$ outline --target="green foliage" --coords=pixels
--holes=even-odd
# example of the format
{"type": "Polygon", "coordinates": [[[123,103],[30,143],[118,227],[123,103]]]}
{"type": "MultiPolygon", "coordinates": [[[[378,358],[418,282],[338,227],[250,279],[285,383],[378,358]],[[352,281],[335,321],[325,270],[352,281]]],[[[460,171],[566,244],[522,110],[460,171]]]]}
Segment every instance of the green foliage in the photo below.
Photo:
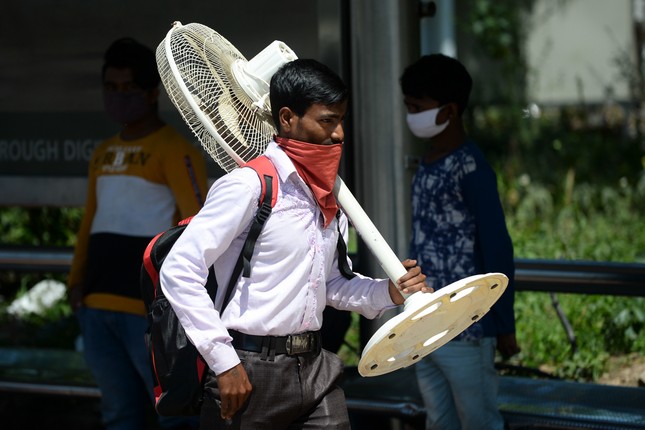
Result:
{"type": "MultiPolygon", "coordinates": [[[[604,122],[591,122],[591,118],[604,112],[580,107],[553,109],[537,118],[524,118],[520,124],[524,130],[521,134],[512,130],[519,124],[506,120],[511,114],[508,107],[479,107],[475,108],[469,120],[471,135],[482,147],[497,171],[500,192],[517,257],[528,258],[627,262],[645,262],[645,179],[643,146],[639,137],[625,134],[621,126],[604,122]]],[[[572,348],[547,293],[520,292],[515,295],[518,338],[524,352],[514,359],[521,365],[539,368],[561,377],[579,380],[596,380],[602,373],[610,357],[634,353],[645,353],[643,319],[644,298],[557,295],[561,308],[573,327],[576,337],[577,351],[572,348]]]]}
{"type": "MultiPolygon", "coordinates": [[[[38,273],[26,273],[9,270],[0,272],[0,345],[10,345],[73,348],[73,342],[79,331],[76,321],[67,302],[62,300],[44,309],[42,313],[26,313],[18,316],[8,314],[7,309],[11,303],[22,298],[36,285],[41,281],[48,279],[66,283],[66,274],[38,273]]],[[[28,208],[9,207],[0,209],[0,242],[4,246],[27,247],[73,247],[82,216],[83,210],[78,208],[52,208],[48,207],[28,208]]]]}
{"type": "Polygon", "coordinates": [[[75,340],[79,332],[77,324],[70,307],[65,298],[65,286],[59,281],[47,280],[32,287],[23,285],[12,300],[5,302],[0,302],[0,345],[13,345],[47,347],[72,348],[75,340]]]}
{"type": "MultiPolygon", "coordinates": [[[[488,85],[497,85],[491,95],[475,93],[465,120],[469,133],[482,148],[497,172],[500,192],[517,257],[526,258],[583,260],[645,263],[645,148],[640,111],[643,100],[635,100],[628,106],[620,106],[608,100],[603,106],[574,105],[540,110],[537,106],[526,106],[525,83],[530,74],[540,72],[528,70],[523,48],[534,1],[471,0],[466,19],[459,26],[477,45],[475,57],[499,72],[502,80],[486,79],[488,85]]],[[[645,353],[644,298],[560,294],[556,297],[576,336],[574,348],[560,322],[549,294],[534,292],[517,292],[516,297],[516,315],[518,340],[523,350],[515,360],[521,365],[540,368],[561,377],[579,380],[596,380],[602,373],[610,357],[645,353]]],[[[642,86],[642,67],[623,56],[617,59],[618,72],[635,87],[642,86]]],[[[547,4],[546,14],[556,13],[567,1],[560,1],[547,4]]],[[[633,94],[643,95],[643,88],[634,88],[633,94]]]]}
{"type": "MultiPolygon", "coordinates": [[[[74,245],[83,214],[83,209],[74,208],[31,207],[30,208],[9,207],[0,209],[0,242],[3,246],[26,247],[70,247],[74,245]]],[[[18,297],[28,289],[44,279],[51,279],[66,282],[66,274],[36,273],[23,273],[9,270],[0,272],[0,316],[3,307],[18,297]]]]}
{"type": "Polygon", "coordinates": [[[525,39],[526,30],[524,16],[533,6],[534,0],[524,0],[520,6],[513,0],[500,1],[496,0],[469,0],[467,20],[459,24],[472,34],[477,42],[477,45],[487,57],[501,62],[506,70],[516,76],[521,76],[525,75],[517,69],[525,67],[522,57],[522,44],[525,39]]]}
{"type": "Polygon", "coordinates": [[[601,296],[585,296],[569,294],[561,294],[557,296],[560,306],[573,328],[577,350],[573,348],[547,294],[534,292],[518,292],[516,296],[517,334],[523,350],[517,360],[524,366],[537,367],[560,377],[579,380],[597,380],[603,373],[608,359],[612,356],[621,356],[633,353],[645,353],[643,308],[645,299],[601,296]]]}
{"type": "Polygon", "coordinates": [[[10,207],[0,209],[0,243],[7,245],[59,246],[72,246],[75,240],[75,236],[79,226],[83,211],[79,208],[51,208],[47,207],[27,208],[10,207]]]}
{"type": "Polygon", "coordinates": [[[338,355],[345,364],[351,366],[357,366],[360,356],[360,343],[359,320],[359,314],[355,313],[352,313],[352,322],[346,334],[344,343],[338,352],[338,355]]]}

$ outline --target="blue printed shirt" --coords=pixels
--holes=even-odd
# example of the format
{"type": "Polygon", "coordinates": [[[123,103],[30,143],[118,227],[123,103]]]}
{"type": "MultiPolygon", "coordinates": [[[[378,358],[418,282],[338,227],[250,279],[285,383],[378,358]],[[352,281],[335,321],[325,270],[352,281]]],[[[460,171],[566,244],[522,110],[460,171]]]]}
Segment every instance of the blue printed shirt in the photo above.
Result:
{"type": "Polygon", "coordinates": [[[421,162],[412,181],[412,230],[410,250],[410,257],[416,259],[427,276],[427,283],[436,290],[468,276],[482,273],[499,272],[506,274],[510,280],[507,290],[486,315],[478,322],[472,325],[455,339],[461,340],[476,339],[486,336],[515,333],[513,305],[514,297],[513,281],[514,275],[513,247],[507,228],[497,188],[495,173],[477,146],[472,141],[467,141],[449,155],[430,163],[421,162]]]}

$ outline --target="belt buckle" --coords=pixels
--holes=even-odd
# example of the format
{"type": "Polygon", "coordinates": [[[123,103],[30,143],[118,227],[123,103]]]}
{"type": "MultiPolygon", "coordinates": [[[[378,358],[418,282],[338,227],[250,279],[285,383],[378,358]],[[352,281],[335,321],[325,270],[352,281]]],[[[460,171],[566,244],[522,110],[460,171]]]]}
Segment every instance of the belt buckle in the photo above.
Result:
{"type": "Polygon", "coordinates": [[[309,333],[302,333],[304,334],[292,335],[288,335],[286,342],[286,347],[287,355],[296,355],[306,353],[312,351],[312,338],[309,333]]]}

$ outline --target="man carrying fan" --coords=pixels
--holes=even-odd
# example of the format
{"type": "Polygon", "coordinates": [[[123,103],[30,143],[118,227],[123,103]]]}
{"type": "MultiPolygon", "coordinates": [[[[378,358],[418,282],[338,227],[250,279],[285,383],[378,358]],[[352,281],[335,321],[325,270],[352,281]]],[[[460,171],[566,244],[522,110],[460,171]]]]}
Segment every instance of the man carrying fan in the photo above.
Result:
{"type": "Polygon", "coordinates": [[[343,121],[347,110],[348,90],[340,78],[328,68],[316,61],[300,59],[284,64],[271,78],[270,98],[277,134],[264,153],[274,164],[278,173],[278,200],[255,245],[250,277],[238,280],[225,311],[220,316],[224,292],[221,287],[213,304],[203,286],[212,265],[220,282],[230,276],[256,210],[260,192],[260,182],[252,169],[236,169],[219,179],[210,190],[203,208],[192,220],[167,257],[161,270],[160,284],[190,339],[207,362],[214,378],[207,379],[201,417],[201,429],[232,428],[236,429],[349,428],[349,420],[343,392],[337,383],[344,366],[337,356],[320,348],[320,332],[325,305],[375,318],[386,310],[404,302],[401,293],[428,292],[423,274],[414,260],[402,261],[408,272],[395,284],[386,279],[372,279],[359,274],[344,276],[340,267],[348,257],[339,255],[337,244],[339,235],[347,239],[348,218],[339,209],[332,191],[337,174],[344,140],[343,121]]]}

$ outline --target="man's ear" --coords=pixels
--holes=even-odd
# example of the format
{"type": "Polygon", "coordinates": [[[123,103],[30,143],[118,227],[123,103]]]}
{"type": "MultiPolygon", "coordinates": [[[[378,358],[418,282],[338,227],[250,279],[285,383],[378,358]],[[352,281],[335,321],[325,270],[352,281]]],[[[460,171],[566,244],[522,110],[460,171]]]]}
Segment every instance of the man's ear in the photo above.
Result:
{"type": "Polygon", "coordinates": [[[454,122],[455,119],[459,118],[459,109],[458,104],[454,102],[450,102],[445,105],[444,106],[439,113],[437,120],[437,124],[443,124],[445,121],[450,120],[454,122]]]}
{"type": "Polygon", "coordinates": [[[291,109],[287,107],[282,107],[279,111],[278,115],[279,123],[279,128],[280,132],[289,133],[291,130],[292,125],[292,121],[295,115],[291,109]]]}

